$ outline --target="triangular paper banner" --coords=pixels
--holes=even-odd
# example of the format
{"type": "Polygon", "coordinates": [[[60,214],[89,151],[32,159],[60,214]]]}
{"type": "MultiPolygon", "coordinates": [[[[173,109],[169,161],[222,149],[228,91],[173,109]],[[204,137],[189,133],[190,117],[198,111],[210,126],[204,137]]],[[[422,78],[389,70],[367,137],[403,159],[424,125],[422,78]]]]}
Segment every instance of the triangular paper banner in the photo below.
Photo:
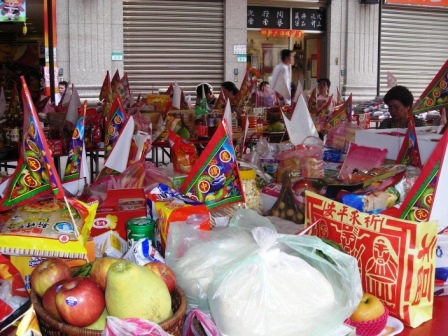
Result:
{"type": "Polygon", "coordinates": [[[108,115],[105,127],[106,132],[105,137],[105,159],[106,161],[117,139],[126,120],[126,116],[124,108],[122,105],[120,97],[116,96],[113,102],[109,115],[108,115]]]}
{"type": "Polygon", "coordinates": [[[82,107],[80,117],[73,132],[71,140],[70,145],[63,181],[66,182],[80,179],[86,176],[81,175],[83,159],[85,155],[84,148],[84,137],[85,115],[87,107],[87,101],[85,101],[82,107]]]}
{"type": "Polygon", "coordinates": [[[115,93],[116,87],[120,81],[120,77],[118,69],[115,72],[113,77],[111,81],[111,88],[113,93],[115,93]]]}
{"type": "Polygon", "coordinates": [[[318,137],[318,133],[316,129],[313,121],[308,110],[307,105],[303,96],[304,95],[300,95],[290,121],[283,112],[283,119],[291,141],[294,145],[298,145],[302,143],[305,138],[310,136],[314,136],[318,137]]]}
{"type": "Polygon", "coordinates": [[[115,87],[114,94],[115,94],[121,97],[122,103],[125,108],[130,107],[133,102],[128,79],[127,73],[125,73],[121,80],[117,83],[115,87]]]}
{"type": "Polygon", "coordinates": [[[189,174],[180,188],[181,193],[191,196],[204,203],[210,209],[237,202],[242,202],[244,201],[238,167],[232,140],[225,122],[221,122],[214,134],[189,174]]]}
{"type": "Polygon", "coordinates": [[[103,81],[103,83],[100,91],[99,98],[100,101],[103,101],[104,97],[105,98],[110,87],[110,78],[109,71],[107,71],[107,73],[103,81]]]}
{"type": "Polygon", "coordinates": [[[56,169],[45,137],[27,85],[23,76],[21,77],[22,87],[22,98],[24,114],[23,133],[23,143],[20,151],[18,163],[13,176],[8,181],[9,183],[4,192],[4,196],[0,201],[0,211],[8,209],[12,207],[27,203],[38,196],[47,195],[51,195],[51,190],[56,198],[62,198],[65,196],[60,179],[56,169]]]}
{"type": "Polygon", "coordinates": [[[227,101],[223,116],[223,121],[224,119],[227,123],[227,127],[229,131],[229,135],[233,140],[232,135],[232,113],[231,108],[230,101],[228,98],[227,101]]]}
{"type": "Polygon", "coordinates": [[[218,97],[215,102],[213,109],[216,110],[223,110],[225,108],[226,104],[226,100],[222,89],[221,89],[218,97]]]}
{"type": "Polygon", "coordinates": [[[411,110],[411,114],[417,114],[428,111],[432,110],[436,110],[448,106],[448,59],[431,82],[413,106],[411,110]]]}
{"type": "Polygon", "coordinates": [[[307,103],[310,114],[315,115],[317,114],[317,87],[314,87],[308,99],[307,103]]]}
{"type": "Polygon", "coordinates": [[[344,102],[344,100],[338,87],[337,90],[337,95],[336,104],[339,105],[343,104],[344,102]]]}
{"type": "MultiPolygon", "coordinates": [[[[327,131],[335,127],[343,122],[350,121],[350,117],[352,112],[352,94],[350,94],[349,98],[341,105],[336,107],[335,110],[331,116],[326,122],[326,127],[325,127],[327,131]]],[[[328,106],[331,101],[331,98],[330,100],[327,102],[328,106]]]]}
{"type": "Polygon", "coordinates": [[[78,120],[78,111],[81,106],[82,106],[80,98],[78,93],[74,85],[72,83],[72,91],[66,114],[66,121],[70,122],[72,125],[76,125],[76,124],[78,120]]]}
{"type": "Polygon", "coordinates": [[[448,135],[446,131],[426,163],[411,189],[409,190],[398,211],[400,218],[424,222],[431,220],[439,220],[439,231],[448,226],[448,208],[446,205],[447,187],[446,189],[447,180],[446,171],[448,168],[448,157],[447,153],[448,135]],[[437,204],[437,208],[433,207],[437,204]]]}
{"type": "Polygon", "coordinates": [[[293,101],[295,103],[297,103],[298,100],[300,95],[304,92],[303,88],[301,84],[300,80],[298,80],[297,85],[296,91],[294,96],[293,101]]]}
{"type": "Polygon", "coordinates": [[[387,88],[393,88],[391,87],[397,86],[397,79],[392,73],[388,71],[387,74],[387,88]]]}
{"type": "Polygon", "coordinates": [[[408,126],[405,137],[398,155],[395,163],[400,164],[411,165],[420,168],[422,167],[422,164],[419,150],[417,137],[416,132],[414,119],[412,115],[410,115],[408,126]]]}
{"type": "Polygon", "coordinates": [[[173,108],[180,109],[181,107],[181,90],[176,81],[174,84],[173,90],[172,105],[173,108]]]}

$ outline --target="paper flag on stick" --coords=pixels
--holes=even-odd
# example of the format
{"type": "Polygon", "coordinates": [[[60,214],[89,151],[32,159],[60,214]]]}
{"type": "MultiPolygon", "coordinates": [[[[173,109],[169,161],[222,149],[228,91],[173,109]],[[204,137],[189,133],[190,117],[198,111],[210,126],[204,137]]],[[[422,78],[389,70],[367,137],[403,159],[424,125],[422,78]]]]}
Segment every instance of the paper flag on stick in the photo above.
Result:
{"type": "Polygon", "coordinates": [[[120,131],[118,136],[114,143],[113,147],[104,164],[104,167],[96,179],[97,181],[106,176],[111,175],[118,174],[124,171],[127,167],[129,156],[132,139],[134,132],[135,124],[134,119],[131,115],[126,121],[122,131],[120,131]]]}
{"type": "Polygon", "coordinates": [[[397,86],[397,79],[392,73],[388,71],[387,74],[387,88],[393,88],[391,87],[397,86]]]}
{"type": "Polygon", "coordinates": [[[4,113],[6,109],[6,100],[3,87],[4,86],[0,87],[0,118],[3,117],[4,113]]]}
{"type": "Polygon", "coordinates": [[[352,106],[352,94],[350,94],[349,98],[341,105],[336,107],[335,110],[329,119],[327,120],[326,125],[326,130],[328,131],[343,122],[349,121],[351,120],[352,106]]]}
{"type": "Polygon", "coordinates": [[[4,196],[0,201],[0,211],[9,209],[13,206],[24,204],[39,196],[52,194],[57,198],[62,198],[65,196],[60,179],[56,169],[45,137],[27,85],[23,75],[21,78],[22,86],[22,97],[24,114],[23,139],[22,147],[20,151],[18,163],[12,178],[8,179],[9,183],[4,192],[4,196]]]}
{"type": "Polygon", "coordinates": [[[226,100],[224,96],[223,90],[221,89],[218,97],[215,102],[213,109],[216,110],[223,110],[225,108],[226,104],[226,100]]]}
{"type": "Polygon", "coordinates": [[[85,155],[84,146],[84,137],[85,115],[87,106],[87,102],[86,100],[82,106],[81,114],[72,135],[65,171],[63,179],[63,182],[77,180],[84,177],[81,173],[83,159],[85,155]]]}
{"type": "Polygon", "coordinates": [[[90,184],[90,175],[88,170],[84,139],[85,117],[87,106],[87,101],[85,101],[81,109],[80,117],[73,132],[70,144],[70,146],[63,178],[63,186],[66,191],[75,196],[82,192],[85,184],[90,184]]]}
{"type": "Polygon", "coordinates": [[[232,137],[232,114],[231,110],[230,101],[228,98],[227,101],[225,109],[223,116],[223,121],[224,119],[227,123],[227,127],[229,131],[229,135],[231,139],[232,137]]]}
{"type": "Polygon", "coordinates": [[[107,71],[107,73],[103,81],[103,83],[100,91],[99,98],[100,101],[103,101],[104,97],[105,98],[110,87],[110,80],[109,71],[107,71]]]}
{"type": "Polygon", "coordinates": [[[414,119],[412,115],[410,115],[408,126],[405,137],[398,155],[395,163],[400,164],[411,165],[420,168],[422,167],[422,164],[419,150],[417,137],[416,132],[414,119]]]}
{"type": "Polygon", "coordinates": [[[107,118],[107,122],[105,126],[106,133],[105,136],[105,159],[106,161],[119,135],[126,120],[126,117],[124,108],[122,105],[120,97],[116,96],[114,100],[109,114],[107,118]]]}
{"type": "Polygon", "coordinates": [[[413,106],[411,110],[411,114],[417,114],[428,111],[432,110],[436,110],[444,107],[448,107],[448,59],[425,90],[413,106]]]}
{"type": "Polygon", "coordinates": [[[78,111],[81,106],[82,106],[80,98],[78,93],[74,85],[72,83],[72,91],[66,114],[66,121],[70,122],[72,125],[76,125],[76,124],[78,120],[78,111]]]}
{"type": "Polygon", "coordinates": [[[113,94],[115,91],[116,87],[120,81],[120,77],[118,69],[115,72],[113,77],[111,81],[111,87],[113,94]]]}
{"type": "Polygon", "coordinates": [[[187,195],[195,197],[199,201],[205,203],[209,209],[218,207],[232,203],[244,201],[238,167],[232,140],[225,122],[221,122],[214,134],[189,174],[180,188],[180,192],[187,195]]]}
{"type": "Polygon", "coordinates": [[[113,94],[120,96],[122,103],[125,108],[130,107],[133,102],[132,96],[130,90],[128,78],[127,74],[126,72],[119,82],[115,85],[115,89],[113,94]]]}
{"type": "Polygon", "coordinates": [[[399,209],[400,218],[424,222],[431,220],[439,220],[439,231],[448,226],[448,208],[446,205],[446,200],[448,196],[446,185],[448,181],[448,157],[447,152],[448,136],[448,132],[445,132],[414,183],[412,187],[408,192],[399,209]]]}
{"type": "Polygon", "coordinates": [[[303,95],[300,95],[290,121],[282,111],[283,119],[291,141],[294,145],[298,145],[302,143],[305,138],[310,136],[314,136],[318,137],[318,133],[308,110],[307,105],[304,99],[303,95]]]}

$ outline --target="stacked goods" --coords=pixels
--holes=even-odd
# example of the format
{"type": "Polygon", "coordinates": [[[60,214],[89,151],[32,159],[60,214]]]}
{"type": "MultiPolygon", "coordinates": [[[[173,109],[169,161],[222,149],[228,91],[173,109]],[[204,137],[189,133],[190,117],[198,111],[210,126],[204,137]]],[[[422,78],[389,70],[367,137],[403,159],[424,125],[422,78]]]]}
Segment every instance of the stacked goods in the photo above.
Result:
{"type": "Polygon", "coordinates": [[[283,177],[282,189],[281,189],[279,198],[274,204],[270,212],[271,215],[274,216],[291,221],[298,224],[303,224],[304,220],[304,209],[299,209],[299,206],[295,199],[292,189],[291,183],[291,179],[289,174],[285,173],[283,177]]]}

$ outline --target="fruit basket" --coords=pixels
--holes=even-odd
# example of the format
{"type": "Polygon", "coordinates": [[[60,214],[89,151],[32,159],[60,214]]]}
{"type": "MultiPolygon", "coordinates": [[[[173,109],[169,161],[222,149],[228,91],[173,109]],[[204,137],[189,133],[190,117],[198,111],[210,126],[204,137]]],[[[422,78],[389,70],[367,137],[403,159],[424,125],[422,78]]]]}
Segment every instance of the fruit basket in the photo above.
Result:
{"type": "MultiPolygon", "coordinates": [[[[67,335],[74,336],[101,336],[102,331],[91,330],[77,327],[58,321],[48,314],[42,306],[40,297],[33,291],[31,291],[30,297],[36,313],[42,335],[57,336],[63,336],[67,335]]],[[[176,288],[171,295],[172,301],[172,308],[174,313],[172,317],[159,324],[163,330],[175,336],[181,336],[182,328],[187,305],[186,297],[183,291],[180,287],[176,286],[176,288]]]]}

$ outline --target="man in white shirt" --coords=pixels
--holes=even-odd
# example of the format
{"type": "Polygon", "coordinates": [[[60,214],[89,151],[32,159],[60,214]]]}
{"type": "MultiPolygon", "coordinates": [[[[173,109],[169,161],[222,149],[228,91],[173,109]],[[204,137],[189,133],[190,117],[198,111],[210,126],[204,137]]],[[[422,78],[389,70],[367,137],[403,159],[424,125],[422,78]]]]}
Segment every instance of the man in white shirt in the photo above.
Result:
{"type": "Polygon", "coordinates": [[[284,48],[281,52],[281,63],[276,65],[272,73],[271,86],[273,91],[277,92],[278,94],[282,96],[286,104],[289,104],[291,99],[291,90],[290,67],[293,59],[292,56],[292,51],[284,48]]]}

